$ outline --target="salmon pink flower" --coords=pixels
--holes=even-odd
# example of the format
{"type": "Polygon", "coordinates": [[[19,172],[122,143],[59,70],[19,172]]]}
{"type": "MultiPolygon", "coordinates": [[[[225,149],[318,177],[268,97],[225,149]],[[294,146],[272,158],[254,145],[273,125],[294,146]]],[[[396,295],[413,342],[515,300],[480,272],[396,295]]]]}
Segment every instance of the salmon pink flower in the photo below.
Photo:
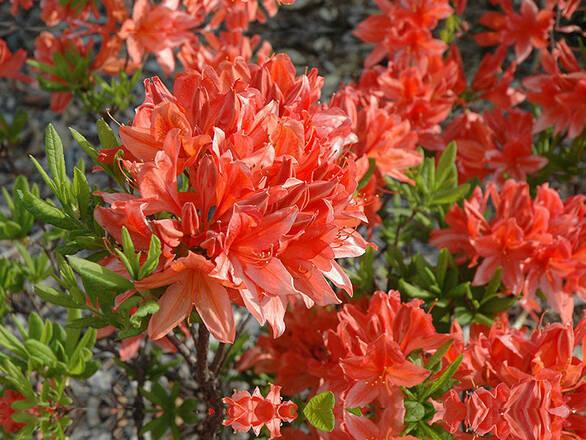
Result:
{"type": "Polygon", "coordinates": [[[123,149],[125,156],[119,163],[125,170],[135,190],[133,194],[100,194],[107,205],[96,208],[95,218],[116,241],[120,242],[123,222],[139,250],[145,249],[153,233],[161,240],[163,261],[155,273],[136,284],[139,291],[169,286],[159,300],[160,310],[153,315],[148,331],[150,338],[159,339],[188,317],[194,306],[212,334],[221,341],[230,342],[234,335],[231,301],[246,307],[261,324],[269,322],[276,337],[285,331],[284,315],[289,300],[302,299],[306,306],[335,304],[341,301],[327,281],[351,294],[353,284],[334,259],[361,255],[368,244],[355,229],[365,219],[363,206],[354,197],[358,183],[358,167],[349,146],[356,140],[349,117],[337,106],[317,103],[322,82],[316,71],[297,77],[293,65],[285,55],[277,55],[259,64],[248,65],[241,57],[177,76],[173,94],[157,79],[146,81],[147,97],[137,110],[133,125],[120,128],[122,146],[102,153],[98,159],[111,164],[117,150],[123,149]]]}
{"type": "Polygon", "coordinates": [[[20,72],[26,60],[27,55],[25,49],[19,49],[13,55],[9,50],[5,41],[0,38],[0,78],[13,78],[25,82],[32,82],[31,78],[20,72]]]}
{"type": "Polygon", "coordinates": [[[514,45],[516,60],[519,64],[529,56],[533,48],[541,49],[547,46],[549,33],[554,23],[553,12],[546,9],[540,11],[532,0],[522,0],[519,14],[513,11],[512,4],[503,4],[504,13],[496,12],[486,12],[478,22],[493,29],[493,31],[476,34],[475,39],[481,46],[490,46],[498,44],[505,46],[514,45]]]}
{"type": "Polygon", "coordinates": [[[163,337],[182,321],[188,317],[193,307],[197,310],[206,326],[215,338],[222,342],[233,342],[235,335],[235,330],[230,300],[226,289],[220,282],[209,275],[213,268],[213,264],[201,256],[189,251],[187,256],[175,260],[167,270],[155,274],[135,283],[137,289],[143,290],[169,286],[158,302],[160,307],[150,320],[148,330],[149,336],[153,339],[159,339],[163,337]]]}
{"type": "Polygon", "coordinates": [[[266,426],[270,434],[270,439],[280,437],[280,428],[282,421],[291,422],[297,418],[297,407],[295,403],[288,401],[283,402],[280,396],[280,391],[281,387],[270,384],[270,390],[265,399],[257,386],[252,395],[245,391],[236,392],[230,397],[223,398],[223,402],[229,405],[227,409],[227,420],[222,421],[224,425],[232,427],[235,431],[246,432],[252,428],[257,437],[263,426],[266,426]]]}
{"type": "Polygon", "coordinates": [[[169,0],[160,5],[151,5],[149,0],[139,0],[134,4],[132,18],[125,21],[118,35],[127,42],[128,53],[133,62],[140,65],[145,53],[155,53],[158,61],[166,75],[170,75],[175,69],[175,61],[173,49],[179,46],[193,38],[193,34],[190,29],[199,25],[201,21],[178,9],[179,4],[178,0],[169,0]]]}
{"type": "Polygon", "coordinates": [[[574,294],[583,295],[586,268],[584,264],[582,239],[585,229],[584,216],[586,212],[583,196],[575,196],[562,201],[558,194],[546,185],[539,186],[536,199],[531,198],[527,184],[507,180],[500,191],[491,181],[483,197],[481,190],[477,189],[471,199],[464,203],[464,209],[455,205],[445,217],[450,229],[433,231],[430,242],[434,245],[447,248],[458,256],[458,262],[470,261],[472,266],[476,265],[479,259],[483,258],[475,274],[474,283],[480,285],[489,281],[498,267],[502,267],[504,285],[515,295],[525,293],[520,303],[529,310],[535,310],[538,306],[534,299],[535,290],[541,289],[551,306],[562,318],[563,322],[570,322],[574,305],[574,294]],[[494,216],[489,219],[483,218],[489,199],[495,207],[494,216]],[[472,202],[481,209],[472,209],[472,202]]]}

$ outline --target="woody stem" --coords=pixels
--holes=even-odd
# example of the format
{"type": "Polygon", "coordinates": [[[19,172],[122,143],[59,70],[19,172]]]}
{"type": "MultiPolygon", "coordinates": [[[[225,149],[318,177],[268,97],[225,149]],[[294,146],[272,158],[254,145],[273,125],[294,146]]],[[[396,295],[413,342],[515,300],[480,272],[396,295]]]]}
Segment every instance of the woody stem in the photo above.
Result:
{"type": "Polygon", "coordinates": [[[196,374],[198,382],[203,391],[204,401],[208,407],[212,411],[208,411],[206,418],[203,422],[201,434],[202,440],[214,440],[221,423],[223,416],[223,410],[219,393],[217,387],[217,376],[211,374],[208,364],[209,332],[204,324],[199,324],[196,346],[197,362],[196,374]]]}

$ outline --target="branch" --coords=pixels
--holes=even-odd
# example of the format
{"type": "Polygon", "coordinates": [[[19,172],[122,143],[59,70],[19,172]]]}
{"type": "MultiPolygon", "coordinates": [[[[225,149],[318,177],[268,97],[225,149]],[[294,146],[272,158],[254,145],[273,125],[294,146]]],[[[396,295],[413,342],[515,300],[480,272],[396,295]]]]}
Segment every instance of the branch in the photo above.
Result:
{"type": "Polygon", "coordinates": [[[217,377],[215,374],[211,377],[207,359],[209,347],[209,339],[210,335],[208,330],[204,324],[200,323],[198,327],[198,332],[196,345],[197,359],[197,365],[196,374],[204,396],[204,400],[208,408],[207,416],[201,425],[198,425],[202,440],[214,440],[221,423],[223,416],[223,409],[217,387],[217,377]]]}
{"type": "Polygon", "coordinates": [[[167,339],[176,347],[178,351],[187,362],[192,369],[196,369],[197,362],[193,355],[191,351],[185,344],[185,343],[178,338],[174,334],[170,333],[167,335],[167,339]]]}

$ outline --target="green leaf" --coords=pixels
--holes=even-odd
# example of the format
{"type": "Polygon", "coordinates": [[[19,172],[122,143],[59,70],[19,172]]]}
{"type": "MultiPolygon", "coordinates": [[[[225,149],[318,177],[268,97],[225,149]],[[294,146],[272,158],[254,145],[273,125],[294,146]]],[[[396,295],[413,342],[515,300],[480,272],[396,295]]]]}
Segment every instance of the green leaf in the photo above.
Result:
{"type": "Polygon", "coordinates": [[[404,401],[405,408],[404,423],[411,423],[416,422],[423,419],[425,415],[425,410],[424,406],[420,403],[415,401],[404,401]]]}
{"type": "Polygon", "coordinates": [[[65,84],[60,82],[48,80],[39,75],[37,77],[40,87],[44,90],[52,93],[67,92],[72,91],[72,86],[69,84],[65,84]]]}
{"type": "Polygon", "coordinates": [[[28,339],[24,344],[25,348],[32,358],[38,359],[46,365],[53,366],[58,360],[52,350],[47,346],[39,341],[32,339],[28,339]]]}
{"type": "Polygon", "coordinates": [[[430,385],[425,391],[423,395],[423,399],[427,399],[429,397],[434,397],[434,394],[443,388],[454,375],[458,369],[461,363],[463,358],[463,354],[461,354],[449,365],[439,378],[434,381],[430,385]]]}
{"type": "Polygon", "coordinates": [[[433,293],[419,287],[411,284],[407,282],[400,278],[399,283],[399,291],[406,293],[409,297],[413,298],[417,298],[427,300],[432,299],[436,297],[433,293]]]}
{"type": "Polygon", "coordinates": [[[70,132],[75,140],[84,151],[92,160],[93,162],[97,163],[98,151],[86,140],[87,139],[74,129],[69,127],[70,132]]]}
{"type": "Polygon", "coordinates": [[[346,411],[354,415],[359,416],[359,417],[363,415],[359,407],[355,407],[357,408],[345,408],[346,411]]]}
{"type": "Polygon", "coordinates": [[[464,306],[458,306],[454,308],[454,313],[458,322],[461,326],[465,326],[471,323],[474,319],[474,313],[468,308],[464,306]]]}
{"type": "Polygon", "coordinates": [[[177,410],[177,413],[186,424],[195,424],[199,421],[199,417],[196,413],[199,403],[196,399],[186,399],[177,410]]]}
{"type": "Polygon", "coordinates": [[[29,336],[31,339],[40,340],[42,336],[44,328],[44,324],[41,318],[36,312],[31,312],[28,318],[28,324],[29,336]]]}
{"type": "Polygon", "coordinates": [[[124,277],[96,263],[80,258],[72,256],[67,256],[69,263],[73,269],[81,275],[81,277],[91,281],[93,285],[100,286],[108,292],[121,293],[134,288],[133,283],[124,277]]]}
{"type": "Polygon", "coordinates": [[[26,351],[22,342],[2,325],[0,325],[0,346],[2,346],[20,357],[25,360],[28,359],[28,352],[26,351]]]}
{"type": "Polygon", "coordinates": [[[35,285],[35,293],[42,299],[47,302],[64,307],[71,308],[77,308],[84,309],[86,308],[85,301],[81,303],[76,302],[71,296],[65,293],[48,286],[40,284],[35,285]]]}
{"type": "Polygon", "coordinates": [[[372,177],[376,168],[376,160],[373,158],[368,158],[369,164],[368,170],[367,171],[364,176],[360,179],[356,190],[357,193],[368,184],[368,183],[372,177]]]}
{"type": "Polygon", "coordinates": [[[333,409],[335,404],[335,397],[333,393],[329,391],[325,391],[314,396],[307,404],[303,411],[303,413],[310,424],[320,431],[327,432],[333,431],[335,424],[335,418],[333,413],[333,409]]]}
{"type": "Polygon", "coordinates": [[[144,317],[155,313],[159,310],[160,306],[159,305],[156,301],[152,300],[145,300],[139,307],[133,315],[134,316],[140,317],[144,317]]]}
{"type": "Polygon", "coordinates": [[[512,297],[498,298],[494,298],[486,302],[480,307],[480,311],[485,315],[494,315],[508,309],[514,305],[517,301],[519,297],[513,296],[512,297]]]}
{"type": "Polygon", "coordinates": [[[46,223],[63,229],[72,230],[78,229],[80,226],[78,222],[64,213],[63,211],[35,196],[31,193],[23,193],[19,190],[18,194],[27,210],[36,218],[46,223]]]}
{"type": "Polygon", "coordinates": [[[11,408],[17,411],[25,411],[35,407],[38,406],[38,402],[37,402],[33,400],[17,400],[12,403],[11,408]]]}
{"type": "Polygon", "coordinates": [[[436,351],[428,360],[425,365],[425,368],[429,370],[433,370],[435,366],[439,364],[444,355],[449,349],[449,348],[453,342],[453,339],[450,339],[439,347],[436,351]]]}
{"type": "Polygon", "coordinates": [[[437,281],[440,288],[444,288],[444,283],[448,267],[453,267],[454,263],[451,255],[448,249],[442,248],[439,253],[436,266],[435,272],[437,281]]]}
{"type": "Polygon", "coordinates": [[[13,413],[11,417],[14,421],[19,423],[36,424],[38,420],[38,418],[32,414],[24,412],[22,413],[13,413]]]}
{"type": "Polygon", "coordinates": [[[442,154],[438,163],[435,182],[436,184],[436,188],[441,188],[446,186],[449,182],[451,175],[455,174],[457,171],[455,167],[455,162],[457,151],[456,145],[454,142],[450,142],[447,148],[442,154]]]}
{"type": "Polygon", "coordinates": [[[57,185],[63,187],[67,178],[63,147],[60,137],[52,124],[49,124],[46,129],[45,140],[45,146],[48,163],[51,174],[57,185]]]}
{"type": "Polygon", "coordinates": [[[502,267],[498,267],[488,284],[486,288],[486,296],[491,296],[495,294],[500,286],[501,282],[502,271],[502,267]]]}
{"type": "Polygon", "coordinates": [[[453,204],[465,197],[469,190],[470,186],[467,182],[461,185],[454,188],[447,188],[438,192],[434,194],[433,199],[431,202],[432,205],[453,204]]]}
{"type": "Polygon", "coordinates": [[[77,200],[77,205],[79,209],[81,219],[86,222],[90,219],[88,211],[90,203],[91,192],[86,178],[84,173],[76,167],[74,169],[73,189],[77,200]]]}
{"type": "Polygon", "coordinates": [[[158,237],[154,233],[151,237],[147,259],[144,264],[140,268],[138,274],[138,280],[140,280],[151,274],[156,268],[158,264],[161,253],[161,243],[158,237]]]}
{"type": "Polygon", "coordinates": [[[112,148],[117,148],[120,144],[113,132],[107,123],[103,119],[99,119],[97,123],[98,136],[101,144],[103,148],[111,149],[112,148]]]}

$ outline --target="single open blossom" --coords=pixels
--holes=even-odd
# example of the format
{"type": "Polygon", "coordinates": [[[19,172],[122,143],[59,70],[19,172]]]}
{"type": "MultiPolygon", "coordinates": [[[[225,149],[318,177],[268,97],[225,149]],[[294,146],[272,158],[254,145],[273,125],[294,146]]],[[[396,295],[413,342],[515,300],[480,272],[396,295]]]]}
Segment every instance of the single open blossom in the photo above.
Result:
{"type": "Polygon", "coordinates": [[[11,405],[16,401],[25,399],[21,393],[14,390],[5,390],[0,398],[0,425],[7,434],[18,432],[26,424],[15,422],[11,416],[16,412],[12,409],[11,405]]]}
{"type": "Polygon", "coordinates": [[[223,421],[224,425],[232,427],[235,431],[246,432],[252,428],[257,437],[263,426],[266,426],[270,434],[270,439],[280,437],[280,428],[283,421],[287,422],[291,422],[297,418],[297,405],[290,401],[282,401],[280,394],[281,387],[270,384],[270,390],[266,397],[263,397],[257,386],[252,395],[248,392],[244,391],[235,392],[231,397],[227,397],[223,399],[224,403],[228,404],[227,412],[227,419],[223,421]]]}

